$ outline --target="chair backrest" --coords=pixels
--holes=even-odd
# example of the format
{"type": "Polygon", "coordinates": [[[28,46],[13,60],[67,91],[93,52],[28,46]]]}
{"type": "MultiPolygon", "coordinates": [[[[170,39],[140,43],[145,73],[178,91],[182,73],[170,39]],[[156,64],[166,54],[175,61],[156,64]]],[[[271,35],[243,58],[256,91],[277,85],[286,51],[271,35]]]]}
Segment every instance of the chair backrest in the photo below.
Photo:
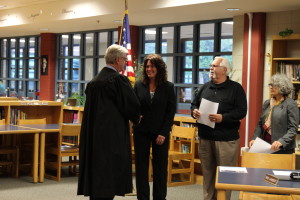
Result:
{"type": "Polygon", "coordinates": [[[190,127],[185,127],[174,125],[173,126],[171,134],[174,137],[178,137],[188,139],[194,139],[195,137],[195,129],[197,128],[193,127],[192,128],[190,127]]]}
{"type": "Polygon", "coordinates": [[[62,124],[62,126],[60,132],[60,145],[79,145],[80,132],[81,128],[81,124],[62,124]]]}
{"type": "MultiPolygon", "coordinates": [[[[195,140],[196,128],[194,127],[185,127],[174,125],[173,125],[171,134],[170,139],[170,150],[173,151],[174,151],[175,147],[174,149],[175,144],[174,144],[177,139],[184,140],[185,140],[191,144],[190,150],[190,154],[191,152],[193,155],[194,151],[195,140]]],[[[179,146],[179,151],[182,151],[181,146],[179,146]]]]}
{"type": "Polygon", "coordinates": [[[0,120],[0,125],[5,125],[5,119],[1,119],[3,120],[0,120]]]}
{"type": "Polygon", "coordinates": [[[285,169],[294,170],[295,168],[295,154],[273,154],[255,153],[251,153],[243,151],[242,152],[242,160],[241,165],[242,167],[259,168],[279,169],[285,169]]]}
{"type": "Polygon", "coordinates": [[[42,118],[40,119],[18,119],[18,125],[25,125],[40,124],[46,124],[46,118],[42,118]]]}
{"type": "Polygon", "coordinates": [[[61,131],[61,136],[79,136],[80,134],[81,124],[62,124],[61,131]]]}

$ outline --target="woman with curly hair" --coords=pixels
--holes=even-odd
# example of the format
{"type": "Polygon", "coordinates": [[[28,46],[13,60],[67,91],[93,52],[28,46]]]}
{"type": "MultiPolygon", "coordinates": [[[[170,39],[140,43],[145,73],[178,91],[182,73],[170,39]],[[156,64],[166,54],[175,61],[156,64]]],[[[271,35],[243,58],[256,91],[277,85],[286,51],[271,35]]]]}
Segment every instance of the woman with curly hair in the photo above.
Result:
{"type": "Polygon", "coordinates": [[[171,128],[173,124],[174,117],[176,110],[176,100],[174,88],[174,84],[168,81],[167,80],[167,76],[166,65],[161,56],[155,54],[151,54],[146,57],[143,64],[143,78],[135,84],[134,90],[141,104],[141,120],[139,125],[133,127],[134,131],[134,146],[135,154],[136,176],[136,180],[137,196],[138,200],[150,200],[150,191],[148,179],[149,158],[151,145],[152,146],[153,170],[153,200],[165,200],[167,193],[167,172],[168,158],[169,136],[171,128]]]}
{"type": "Polygon", "coordinates": [[[252,146],[256,137],[259,137],[271,144],[271,149],[275,151],[279,154],[289,154],[294,153],[295,143],[295,137],[297,133],[299,122],[299,110],[294,100],[287,96],[293,91],[293,86],[289,79],[286,75],[282,74],[276,74],[271,77],[271,80],[269,86],[270,91],[271,99],[265,101],[263,108],[262,114],[259,121],[254,133],[253,137],[249,144],[250,148],[252,146]]]}

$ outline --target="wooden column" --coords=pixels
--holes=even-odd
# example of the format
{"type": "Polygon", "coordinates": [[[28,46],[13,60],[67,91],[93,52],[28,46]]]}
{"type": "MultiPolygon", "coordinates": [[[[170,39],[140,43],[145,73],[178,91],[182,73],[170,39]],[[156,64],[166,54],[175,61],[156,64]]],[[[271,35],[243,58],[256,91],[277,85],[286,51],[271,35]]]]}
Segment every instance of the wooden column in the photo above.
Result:
{"type": "MultiPolygon", "coordinates": [[[[252,24],[252,37],[251,44],[248,44],[249,19],[247,14],[245,14],[244,19],[244,25],[243,58],[243,64],[242,85],[247,93],[247,79],[248,59],[248,45],[251,45],[251,56],[250,60],[251,64],[250,75],[250,95],[248,104],[249,122],[249,135],[248,139],[251,140],[252,136],[261,114],[263,97],[263,89],[264,67],[265,41],[266,23],[266,13],[253,13],[252,24]]],[[[242,122],[240,134],[241,138],[241,147],[245,146],[245,124],[246,120],[244,119],[242,122]]]]}
{"type": "Polygon", "coordinates": [[[41,38],[40,51],[40,56],[41,60],[40,65],[40,95],[39,99],[42,100],[54,100],[55,92],[55,88],[56,56],[56,34],[52,33],[41,33],[40,38],[41,38]],[[43,69],[43,64],[45,68],[45,64],[46,64],[47,69],[43,69]],[[46,61],[43,58],[47,59],[47,63],[42,63],[46,61]]]}

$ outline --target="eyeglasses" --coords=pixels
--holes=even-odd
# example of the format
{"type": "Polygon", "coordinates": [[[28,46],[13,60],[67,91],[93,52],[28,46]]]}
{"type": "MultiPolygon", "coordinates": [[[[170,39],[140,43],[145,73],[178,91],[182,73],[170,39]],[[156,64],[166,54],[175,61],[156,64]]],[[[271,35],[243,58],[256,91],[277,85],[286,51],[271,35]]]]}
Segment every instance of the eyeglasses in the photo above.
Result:
{"type": "Polygon", "coordinates": [[[128,61],[127,57],[120,57],[124,59],[124,61],[128,62],[126,61],[128,61]]]}
{"type": "Polygon", "coordinates": [[[223,67],[219,65],[214,65],[212,64],[208,66],[211,67],[223,67]]]}
{"type": "Polygon", "coordinates": [[[278,86],[277,86],[272,83],[271,83],[267,85],[270,87],[268,88],[278,88],[278,86]]]}

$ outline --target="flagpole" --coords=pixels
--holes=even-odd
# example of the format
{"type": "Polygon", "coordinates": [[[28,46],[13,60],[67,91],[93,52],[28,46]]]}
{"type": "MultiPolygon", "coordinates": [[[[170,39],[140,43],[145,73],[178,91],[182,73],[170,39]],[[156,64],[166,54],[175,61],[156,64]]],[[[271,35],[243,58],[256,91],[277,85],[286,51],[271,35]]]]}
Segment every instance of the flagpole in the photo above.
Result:
{"type": "Polygon", "coordinates": [[[128,0],[125,0],[125,10],[128,10],[128,0]]]}

